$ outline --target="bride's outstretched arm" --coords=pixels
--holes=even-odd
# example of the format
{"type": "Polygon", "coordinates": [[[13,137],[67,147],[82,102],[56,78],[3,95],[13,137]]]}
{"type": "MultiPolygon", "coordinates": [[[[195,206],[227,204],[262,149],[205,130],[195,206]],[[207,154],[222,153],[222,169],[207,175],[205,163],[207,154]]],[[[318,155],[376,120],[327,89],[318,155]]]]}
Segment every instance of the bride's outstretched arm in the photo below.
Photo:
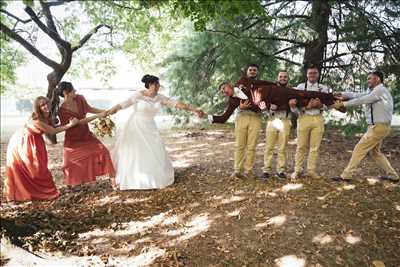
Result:
{"type": "Polygon", "coordinates": [[[194,108],[194,107],[189,104],[183,103],[178,101],[175,106],[176,108],[193,112],[194,113],[195,113],[201,118],[207,115],[207,114],[202,111],[202,110],[194,108]]]}
{"type": "Polygon", "coordinates": [[[120,103],[119,103],[106,111],[106,113],[107,115],[114,114],[119,111],[119,110],[124,109],[135,104],[142,95],[139,91],[137,91],[130,97],[126,100],[120,103]]]}
{"type": "Polygon", "coordinates": [[[116,105],[111,108],[107,110],[106,109],[106,114],[109,115],[117,113],[118,111],[122,109],[122,108],[121,104],[118,104],[116,105]]]}

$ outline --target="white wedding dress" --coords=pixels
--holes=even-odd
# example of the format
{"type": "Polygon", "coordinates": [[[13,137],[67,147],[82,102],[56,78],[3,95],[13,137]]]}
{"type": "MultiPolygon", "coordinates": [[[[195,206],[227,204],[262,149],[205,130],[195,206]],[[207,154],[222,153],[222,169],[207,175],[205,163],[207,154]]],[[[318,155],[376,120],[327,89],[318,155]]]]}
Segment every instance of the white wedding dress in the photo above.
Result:
{"type": "Polygon", "coordinates": [[[112,153],[112,158],[116,171],[116,182],[121,190],[138,189],[154,189],[163,188],[174,183],[174,171],[171,160],[161,140],[154,118],[156,114],[160,111],[161,105],[172,107],[176,105],[175,101],[163,95],[158,94],[154,98],[143,95],[141,92],[137,91],[128,99],[124,102],[120,103],[123,109],[130,107],[132,108],[132,113],[124,126],[118,131],[116,141],[112,153]]]}

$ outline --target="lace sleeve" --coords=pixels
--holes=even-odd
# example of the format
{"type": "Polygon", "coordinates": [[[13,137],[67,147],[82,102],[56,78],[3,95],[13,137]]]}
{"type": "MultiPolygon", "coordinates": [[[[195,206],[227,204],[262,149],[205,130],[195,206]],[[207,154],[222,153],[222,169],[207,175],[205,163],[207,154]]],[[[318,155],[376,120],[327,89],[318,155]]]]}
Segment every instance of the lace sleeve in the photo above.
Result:
{"type": "Polygon", "coordinates": [[[160,101],[161,104],[169,107],[174,108],[176,105],[178,101],[163,95],[159,94],[158,97],[160,101]]]}
{"type": "Polygon", "coordinates": [[[118,104],[120,104],[122,109],[125,109],[135,104],[139,100],[142,95],[141,93],[137,91],[138,92],[134,92],[133,95],[126,100],[120,103],[118,104]]]}

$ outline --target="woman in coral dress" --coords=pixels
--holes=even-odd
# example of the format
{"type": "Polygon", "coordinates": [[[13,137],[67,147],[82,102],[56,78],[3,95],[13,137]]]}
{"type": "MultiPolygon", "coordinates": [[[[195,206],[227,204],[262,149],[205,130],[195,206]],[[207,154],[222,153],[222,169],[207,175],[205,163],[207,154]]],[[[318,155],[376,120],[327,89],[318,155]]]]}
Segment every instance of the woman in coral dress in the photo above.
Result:
{"type": "Polygon", "coordinates": [[[48,157],[45,143],[42,135],[43,133],[54,134],[64,131],[74,126],[79,122],[76,118],[72,118],[63,126],[55,128],[51,125],[49,117],[49,102],[46,97],[40,96],[35,99],[33,107],[33,111],[31,119],[27,122],[23,128],[14,133],[9,142],[7,150],[6,171],[7,178],[5,184],[6,197],[8,201],[18,201],[47,200],[57,198],[59,195],[48,167],[48,157]]]}
{"type": "Polygon", "coordinates": [[[94,108],[89,105],[84,97],[76,94],[72,84],[68,82],[61,82],[58,87],[58,94],[65,99],[59,110],[59,117],[62,125],[65,125],[71,118],[75,117],[83,121],[78,126],[67,130],[65,134],[64,147],[64,164],[63,168],[64,176],[64,183],[69,186],[75,187],[84,183],[92,182],[96,181],[96,176],[108,175],[113,181],[115,174],[109,151],[92,133],[89,129],[87,121],[84,121],[87,113],[94,113],[96,114],[104,112],[104,110],[94,108]]]}

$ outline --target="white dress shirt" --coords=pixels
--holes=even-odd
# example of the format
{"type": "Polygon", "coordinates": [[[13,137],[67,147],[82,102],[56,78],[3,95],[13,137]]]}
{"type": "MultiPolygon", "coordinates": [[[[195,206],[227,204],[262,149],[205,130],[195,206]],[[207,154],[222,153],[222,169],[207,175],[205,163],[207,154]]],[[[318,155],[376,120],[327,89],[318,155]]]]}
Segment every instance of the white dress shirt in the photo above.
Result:
{"type": "Polygon", "coordinates": [[[391,95],[389,90],[381,83],[368,92],[360,93],[355,93],[345,92],[341,94],[351,100],[343,103],[345,107],[357,106],[362,105],[366,105],[365,114],[368,124],[381,123],[386,123],[391,124],[392,117],[393,111],[393,99],[391,95]]]}
{"type": "MultiPolygon", "coordinates": [[[[329,88],[325,85],[318,83],[319,82],[312,83],[308,81],[307,80],[307,85],[306,87],[306,83],[302,83],[297,86],[296,88],[297,90],[316,91],[325,93],[329,93],[329,88]]],[[[321,109],[313,108],[314,109],[310,109],[304,110],[304,114],[308,115],[317,115],[321,114],[321,109]]],[[[298,109],[292,110],[294,109],[291,110],[295,113],[298,113],[299,115],[303,115],[302,111],[301,113],[298,109]]],[[[323,110],[328,109],[326,108],[328,107],[324,106],[323,110]]]]}

